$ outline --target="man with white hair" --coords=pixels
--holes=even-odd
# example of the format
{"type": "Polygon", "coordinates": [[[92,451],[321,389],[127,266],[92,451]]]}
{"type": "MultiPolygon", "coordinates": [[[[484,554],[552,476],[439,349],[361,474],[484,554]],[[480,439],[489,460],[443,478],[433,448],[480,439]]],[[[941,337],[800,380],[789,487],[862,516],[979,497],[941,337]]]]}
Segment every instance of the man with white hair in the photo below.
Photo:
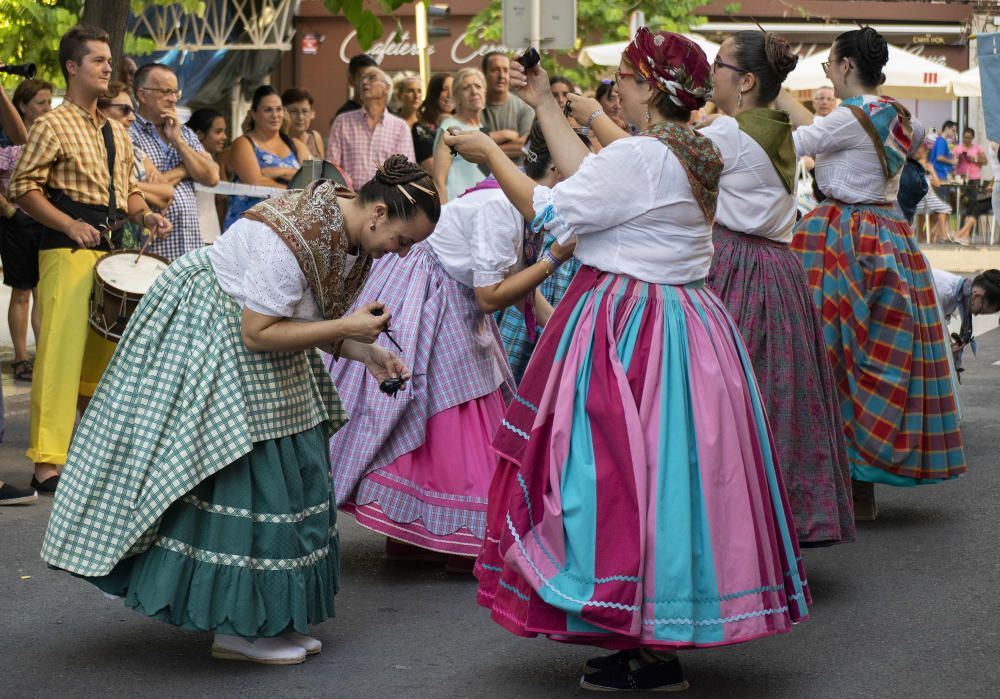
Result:
{"type": "Polygon", "coordinates": [[[376,66],[366,70],[360,79],[360,91],[361,109],[343,113],[334,120],[329,135],[326,156],[328,161],[340,167],[349,177],[354,190],[360,188],[374,176],[376,165],[385,161],[391,154],[402,154],[412,161],[416,160],[410,130],[405,121],[388,112],[386,107],[392,85],[386,74],[376,66]]]}
{"type": "Polygon", "coordinates": [[[825,116],[831,113],[836,106],[838,102],[835,96],[833,88],[829,86],[823,86],[818,88],[813,92],[812,99],[812,104],[813,110],[816,116],[825,116]]]}

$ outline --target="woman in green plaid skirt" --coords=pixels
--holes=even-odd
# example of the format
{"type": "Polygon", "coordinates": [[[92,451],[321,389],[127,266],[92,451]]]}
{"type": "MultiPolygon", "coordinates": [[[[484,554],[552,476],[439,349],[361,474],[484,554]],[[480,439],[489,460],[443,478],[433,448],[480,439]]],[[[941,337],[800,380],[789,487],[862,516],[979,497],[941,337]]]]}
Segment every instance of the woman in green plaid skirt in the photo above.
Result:
{"type": "Polygon", "coordinates": [[[213,657],[271,664],[294,664],[321,650],[321,642],[308,636],[309,626],[333,616],[338,580],[338,543],[327,440],[347,419],[316,348],[324,348],[342,360],[362,361],[377,381],[410,376],[400,359],[372,343],[389,323],[389,309],[374,301],[345,316],[368,276],[372,259],[391,252],[404,256],[412,245],[429,236],[441,210],[431,178],[402,156],[392,156],[356,196],[324,180],[253,207],[213,247],[196,250],[173,263],[144,296],[77,430],[56,496],[41,555],[49,564],[84,578],[143,614],[190,630],[214,631],[213,657]]]}

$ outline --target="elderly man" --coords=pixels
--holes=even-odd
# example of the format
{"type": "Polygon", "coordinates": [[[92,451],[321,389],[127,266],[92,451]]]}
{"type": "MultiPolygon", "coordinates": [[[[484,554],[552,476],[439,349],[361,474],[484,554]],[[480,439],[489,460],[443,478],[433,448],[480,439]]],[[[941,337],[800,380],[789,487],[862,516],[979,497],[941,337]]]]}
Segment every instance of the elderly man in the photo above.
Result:
{"type": "Polygon", "coordinates": [[[148,250],[171,261],[204,244],[200,228],[194,182],[211,187],[219,182],[219,167],[206,152],[194,132],[181,124],[175,109],[180,93],[176,76],[168,66],[154,63],[142,66],[134,76],[134,89],[139,108],[130,130],[133,143],[146,154],[168,182],[174,186],[174,199],[164,214],[173,225],[173,232],[168,238],[153,242],[148,250]]]}
{"type": "Polygon", "coordinates": [[[483,127],[487,129],[491,137],[513,161],[520,162],[522,157],[522,151],[534,119],[534,110],[518,97],[509,92],[509,77],[510,59],[506,54],[498,52],[489,52],[482,59],[482,70],[486,78],[486,103],[482,118],[483,127]]]}
{"type": "Polygon", "coordinates": [[[334,120],[328,139],[326,160],[340,167],[350,177],[353,188],[357,190],[374,176],[376,166],[393,154],[402,154],[412,161],[415,157],[411,132],[405,121],[387,111],[386,106],[392,86],[386,74],[379,68],[369,68],[360,78],[360,89],[361,109],[343,113],[334,120]]]}
{"type": "Polygon", "coordinates": [[[352,93],[351,97],[339,108],[335,114],[335,118],[344,113],[361,109],[361,104],[356,100],[360,99],[361,88],[360,79],[367,69],[373,67],[377,67],[378,63],[369,54],[359,54],[351,57],[348,66],[348,78],[352,93]]]}
{"type": "Polygon", "coordinates": [[[825,86],[816,89],[813,94],[812,99],[813,110],[816,116],[828,116],[838,104],[832,87],[825,86]]]}

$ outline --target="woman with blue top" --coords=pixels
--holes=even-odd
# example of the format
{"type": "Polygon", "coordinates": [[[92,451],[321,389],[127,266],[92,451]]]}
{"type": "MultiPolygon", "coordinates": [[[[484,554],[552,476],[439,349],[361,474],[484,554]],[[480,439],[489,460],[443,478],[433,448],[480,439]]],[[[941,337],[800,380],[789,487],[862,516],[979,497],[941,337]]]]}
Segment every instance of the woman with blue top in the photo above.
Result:
{"type": "MultiPolygon", "coordinates": [[[[243,124],[244,135],[234,140],[230,153],[228,168],[234,173],[233,182],[275,188],[286,188],[303,161],[310,159],[309,151],[305,144],[285,134],[282,129],[285,113],[279,93],[271,85],[263,85],[256,90],[252,99],[250,112],[243,124]]],[[[259,202],[260,198],[240,195],[231,197],[223,225],[223,231],[227,230],[243,213],[259,202]]]]}
{"type": "Polygon", "coordinates": [[[895,206],[903,165],[911,146],[912,132],[909,112],[899,102],[877,93],[889,55],[885,39],[870,26],[838,35],[824,68],[842,104],[825,117],[816,118],[786,92],[779,96],[778,107],[788,111],[797,128],[793,135],[796,154],[816,158],[816,179],[828,198],[798,223],[791,247],[801,256],[821,319],[843,418],[852,478],[856,519],[875,519],[874,483],[909,486],[950,480],[967,471],[943,329],[937,305],[930,268],[909,226],[895,206]]]}
{"type": "Polygon", "coordinates": [[[433,177],[438,191],[446,194],[446,202],[455,199],[487,177],[489,173],[488,169],[468,161],[451,151],[442,141],[441,134],[446,130],[453,127],[462,131],[482,129],[482,116],[485,105],[485,88],[486,82],[482,72],[474,68],[465,68],[456,72],[453,82],[453,99],[456,110],[455,115],[445,118],[440,124],[436,133],[433,158],[433,177]]]}

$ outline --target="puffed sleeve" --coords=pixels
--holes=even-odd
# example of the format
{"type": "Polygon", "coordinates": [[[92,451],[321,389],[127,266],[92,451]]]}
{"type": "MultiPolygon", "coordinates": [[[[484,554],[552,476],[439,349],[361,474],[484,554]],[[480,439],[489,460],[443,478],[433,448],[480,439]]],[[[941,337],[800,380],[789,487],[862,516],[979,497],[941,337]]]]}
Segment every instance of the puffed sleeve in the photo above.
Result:
{"type": "Polygon", "coordinates": [[[849,150],[870,143],[870,139],[852,112],[844,106],[840,106],[824,117],[816,117],[811,125],[798,126],[793,133],[793,139],[797,155],[810,157],[829,152],[849,150]]]}
{"type": "Polygon", "coordinates": [[[256,312],[273,317],[290,318],[307,294],[311,294],[306,279],[293,253],[277,234],[262,225],[252,236],[250,254],[243,277],[243,289],[246,300],[245,306],[256,312]]]}
{"type": "Polygon", "coordinates": [[[657,141],[647,137],[617,139],[597,154],[586,156],[575,174],[552,187],[536,186],[533,192],[534,227],[546,226],[562,245],[574,236],[604,231],[631,219],[654,208],[657,188],[668,158],[673,157],[669,150],[657,141]]]}
{"type": "Polygon", "coordinates": [[[522,239],[524,222],[515,207],[505,200],[498,199],[489,201],[477,211],[475,237],[473,241],[475,252],[473,275],[473,285],[478,288],[497,284],[507,276],[518,261],[518,246],[522,239]]]}
{"type": "Polygon", "coordinates": [[[723,175],[731,172],[738,162],[740,149],[739,124],[733,117],[723,115],[714,120],[710,125],[700,130],[701,134],[712,140],[719,149],[723,158],[723,175]]]}

